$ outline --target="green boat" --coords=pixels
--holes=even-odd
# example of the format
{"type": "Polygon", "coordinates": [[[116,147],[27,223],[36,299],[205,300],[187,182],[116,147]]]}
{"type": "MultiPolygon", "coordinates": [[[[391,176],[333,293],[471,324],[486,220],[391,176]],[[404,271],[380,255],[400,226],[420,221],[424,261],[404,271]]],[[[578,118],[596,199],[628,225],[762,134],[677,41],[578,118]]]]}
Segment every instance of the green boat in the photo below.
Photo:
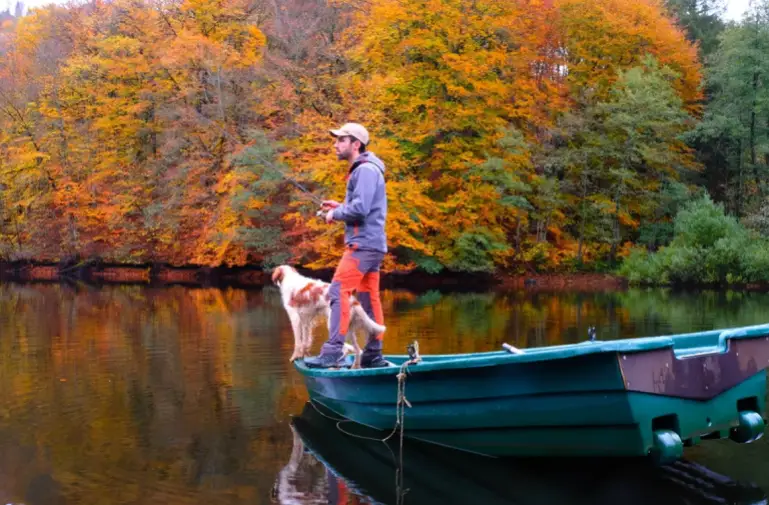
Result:
{"type": "Polygon", "coordinates": [[[588,341],[575,344],[518,350],[506,345],[504,350],[481,353],[421,356],[416,363],[410,355],[385,357],[395,366],[372,369],[313,369],[296,360],[295,367],[303,377],[311,401],[346,419],[377,430],[403,429],[403,436],[486,456],[582,457],[649,457],[663,465],[681,459],[684,447],[708,440],[727,438],[743,444],[758,440],[765,430],[766,371],[769,360],[769,325],[754,326],[666,336],[608,341],[588,341]],[[401,376],[403,391],[398,389],[401,376]]]}

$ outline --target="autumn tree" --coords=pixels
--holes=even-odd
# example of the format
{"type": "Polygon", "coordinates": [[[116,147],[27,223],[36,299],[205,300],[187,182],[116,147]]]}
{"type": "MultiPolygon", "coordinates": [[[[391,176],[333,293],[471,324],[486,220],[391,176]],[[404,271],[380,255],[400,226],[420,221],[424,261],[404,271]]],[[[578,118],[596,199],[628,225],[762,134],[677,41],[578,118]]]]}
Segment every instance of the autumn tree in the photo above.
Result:
{"type": "MultiPolygon", "coordinates": [[[[314,215],[320,198],[343,199],[346,168],[335,159],[329,129],[349,120],[368,125],[374,138],[370,147],[387,165],[390,252],[384,268],[479,272],[561,268],[615,254],[626,240],[637,239],[641,222],[653,224],[662,201],[649,197],[691,162],[678,137],[701,108],[700,67],[696,49],[659,0],[512,0],[335,1],[307,0],[177,0],[169,1],[118,0],[36,10],[0,33],[0,252],[6,259],[85,260],[227,266],[291,261],[311,268],[335,265],[342,242],[342,226],[327,226],[314,215]],[[648,106],[648,115],[634,112],[648,106]]],[[[760,118],[755,120],[756,165],[761,157],[760,118]]]]}
{"type": "MultiPolygon", "coordinates": [[[[23,76],[32,88],[24,98],[5,95],[17,128],[7,144],[16,173],[7,185],[20,191],[38,191],[33,200],[37,207],[50,200],[56,211],[38,219],[30,230],[43,231],[48,223],[57,233],[38,242],[46,244],[48,256],[57,257],[62,252],[85,256],[96,255],[116,261],[166,261],[197,264],[244,263],[246,250],[233,242],[237,226],[242,223],[231,202],[237,188],[228,159],[229,152],[246,142],[245,130],[259,118],[249,99],[255,96],[249,84],[251,70],[259,65],[266,38],[252,22],[248,4],[235,1],[222,3],[202,1],[152,5],[129,0],[60,10],[39,10],[18,26],[5,73],[12,77],[23,76]],[[48,65],[36,60],[42,54],[51,59],[50,45],[65,49],[61,58],[48,65]],[[11,67],[11,63],[31,67],[42,76],[11,67]],[[32,176],[40,183],[28,183],[32,176]]],[[[26,88],[13,82],[8,87],[18,93],[26,88]]],[[[25,195],[14,198],[24,209],[25,195]]]]}
{"type": "MultiPolygon", "coordinates": [[[[359,42],[350,53],[353,70],[343,77],[351,114],[372,127],[374,142],[371,147],[387,162],[389,187],[393,243],[400,257],[431,271],[446,267],[458,270],[490,270],[511,254],[508,235],[520,211],[518,197],[533,173],[526,151],[514,152],[503,148],[510,127],[527,131],[544,121],[541,104],[557,98],[557,84],[550,82],[548,73],[556,70],[543,64],[538,75],[531,75],[530,64],[540,50],[545,10],[533,10],[520,3],[472,2],[463,1],[404,2],[378,1],[359,14],[346,36],[359,42]]],[[[338,184],[344,173],[337,168],[318,167],[329,181],[338,184]]]]}
{"type": "MultiPolygon", "coordinates": [[[[414,229],[405,236],[417,239],[421,250],[404,247],[402,235],[394,242],[398,256],[427,271],[452,270],[487,271],[539,261],[552,266],[579,254],[586,233],[568,233],[576,212],[568,184],[549,176],[539,163],[552,123],[568,110],[612,104],[612,92],[621,70],[638,66],[649,53],[678,74],[667,81],[673,94],[689,112],[698,110],[701,95],[696,51],[658,3],[610,1],[597,3],[572,0],[544,4],[522,1],[501,4],[455,0],[408,3],[381,0],[360,11],[344,40],[357,42],[350,52],[351,70],[344,77],[347,107],[336,120],[359,119],[374,129],[373,149],[394,167],[388,174],[395,234],[407,223],[414,229]],[[402,200],[416,201],[417,195],[433,204],[422,211],[402,200]],[[588,102],[580,102],[587,89],[593,90],[588,102]],[[402,219],[404,209],[414,217],[402,219]]],[[[327,155],[310,170],[316,182],[339,194],[344,173],[327,155]]],[[[319,157],[321,142],[330,142],[324,129],[334,123],[326,120],[305,136],[303,148],[319,157]]],[[[621,197],[608,196],[603,215],[622,213],[618,198],[637,208],[641,193],[621,197]]],[[[602,185],[616,181],[624,188],[642,175],[626,173],[630,168],[601,176],[602,185]]],[[[681,131],[666,130],[659,144],[684,149],[674,137],[681,131]]],[[[627,114],[636,104],[630,103],[600,113],[603,119],[613,112],[627,114]]],[[[620,233],[616,221],[609,241],[616,251],[620,233]]],[[[630,125],[618,124],[614,131],[630,132],[630,125]]],[[[326,265],[335,261],[335,249],[330,249],[326,265]]],[[[627,222],[637,226],[637,217],[627,222]]]]}

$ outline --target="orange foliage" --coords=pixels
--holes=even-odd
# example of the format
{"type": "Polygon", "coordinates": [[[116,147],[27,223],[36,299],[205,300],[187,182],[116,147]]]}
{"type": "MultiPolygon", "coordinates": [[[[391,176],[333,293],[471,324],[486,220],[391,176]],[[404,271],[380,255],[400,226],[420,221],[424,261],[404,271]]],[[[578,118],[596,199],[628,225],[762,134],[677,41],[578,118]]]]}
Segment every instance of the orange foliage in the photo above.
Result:
{"type": "MultiPolygon", "coordinates": [[[[192,0],[153,4],[119,0],[80,6],[40,8],[3,31],[0,73],[0,258],[59,259],[94,256],[125,263],[154,262],[216,266],[253,264],[279,252],[308,267],[327,267],[337,263],[342,237],[341,226],[329,227],[315,218],[315,203],[258,162],[238,171],[233,164],[258,130],[284,145],[274,164],[322,198],[342,199],[346,168],[334,159],[328,129],[348,120],[367,124],[374,139],[370,147],[387,164],[389,253],[385,269],[440,268],[475,271],[508,268],[544,255],[553,266],[574,258],[576,196],[563,189],[551,190],[537,154],[550,139],[548,133],[560,116],[584,102],[584,91],[593,89],[592,101],[607,99],[618,70],[637,66],[648,53],[681,74],[672,84],[689,112],[695,112],[700,98],[700,67],[695,49],[665,14],[659,0],[509,0],[417,0],[409,2],[390,0],[317,2],[293,0],[276,10],[271,2],[192,0]],[[243,238],[243,230],[262,228],[281,235],[280,241],[265,233],[260,249],[243,238]]],[[[638,222],[629,213],[620,217],[631,230],[638,222]]]]}
{"type": "Polygon", "coordinates": [[[605,96],[610,85],[616,80],[616,68],[626,69],[639,63],[647,54],[651,54],[663,65],[667,65],[682,76],[673,84],[689,110],[693,112],[698,110],[702,96],[701,83],[702,75],[696,47],[686,41],[684,33],[666,13],[662,0],[603,0],[596,2],[581,0],[553,0],[558,12],[558,22],[563,50],[567,54],[568,80],[573,93],[579,93],[586,89],[597,89],[599,96],[605,96]]]}

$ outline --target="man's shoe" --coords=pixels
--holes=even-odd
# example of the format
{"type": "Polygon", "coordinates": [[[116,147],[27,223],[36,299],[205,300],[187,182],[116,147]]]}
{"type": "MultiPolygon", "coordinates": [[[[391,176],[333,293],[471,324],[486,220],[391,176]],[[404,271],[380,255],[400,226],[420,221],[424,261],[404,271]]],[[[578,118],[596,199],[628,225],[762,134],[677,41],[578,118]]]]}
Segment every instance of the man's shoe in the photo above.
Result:
{"type": "Polygon", "coordinates": [[[308,357],[303,360],[304,364],[309,368],[323,368],[342,367],[346,365],[343,359],[343,354],[341,351],[337,353],[331,353],[321,354],[315,357],[308,357]]]}
{"type": "Polygon", "coordinates": [[[361,368],[376,368],[387,367],[391,365],[381,354],[378,354],[370,357],[364,355],[361,359],[361,368]]]}

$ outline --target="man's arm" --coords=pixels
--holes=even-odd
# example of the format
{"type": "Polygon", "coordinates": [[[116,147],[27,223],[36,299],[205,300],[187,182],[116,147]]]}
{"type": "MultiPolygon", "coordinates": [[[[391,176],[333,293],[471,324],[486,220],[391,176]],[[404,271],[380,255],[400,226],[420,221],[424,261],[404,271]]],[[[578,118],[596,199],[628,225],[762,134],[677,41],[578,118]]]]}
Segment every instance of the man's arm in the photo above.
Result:
{"type": "Polygon", "coordinates": [[[355,170],[352,193],[348,204],[342,204],[333,210],[333,219],[352,223],[362,221],[369,212],[371,207],[378,179],[378,173],[375,167],[369,164],[365,164],[360,166],[355,170]]]}

